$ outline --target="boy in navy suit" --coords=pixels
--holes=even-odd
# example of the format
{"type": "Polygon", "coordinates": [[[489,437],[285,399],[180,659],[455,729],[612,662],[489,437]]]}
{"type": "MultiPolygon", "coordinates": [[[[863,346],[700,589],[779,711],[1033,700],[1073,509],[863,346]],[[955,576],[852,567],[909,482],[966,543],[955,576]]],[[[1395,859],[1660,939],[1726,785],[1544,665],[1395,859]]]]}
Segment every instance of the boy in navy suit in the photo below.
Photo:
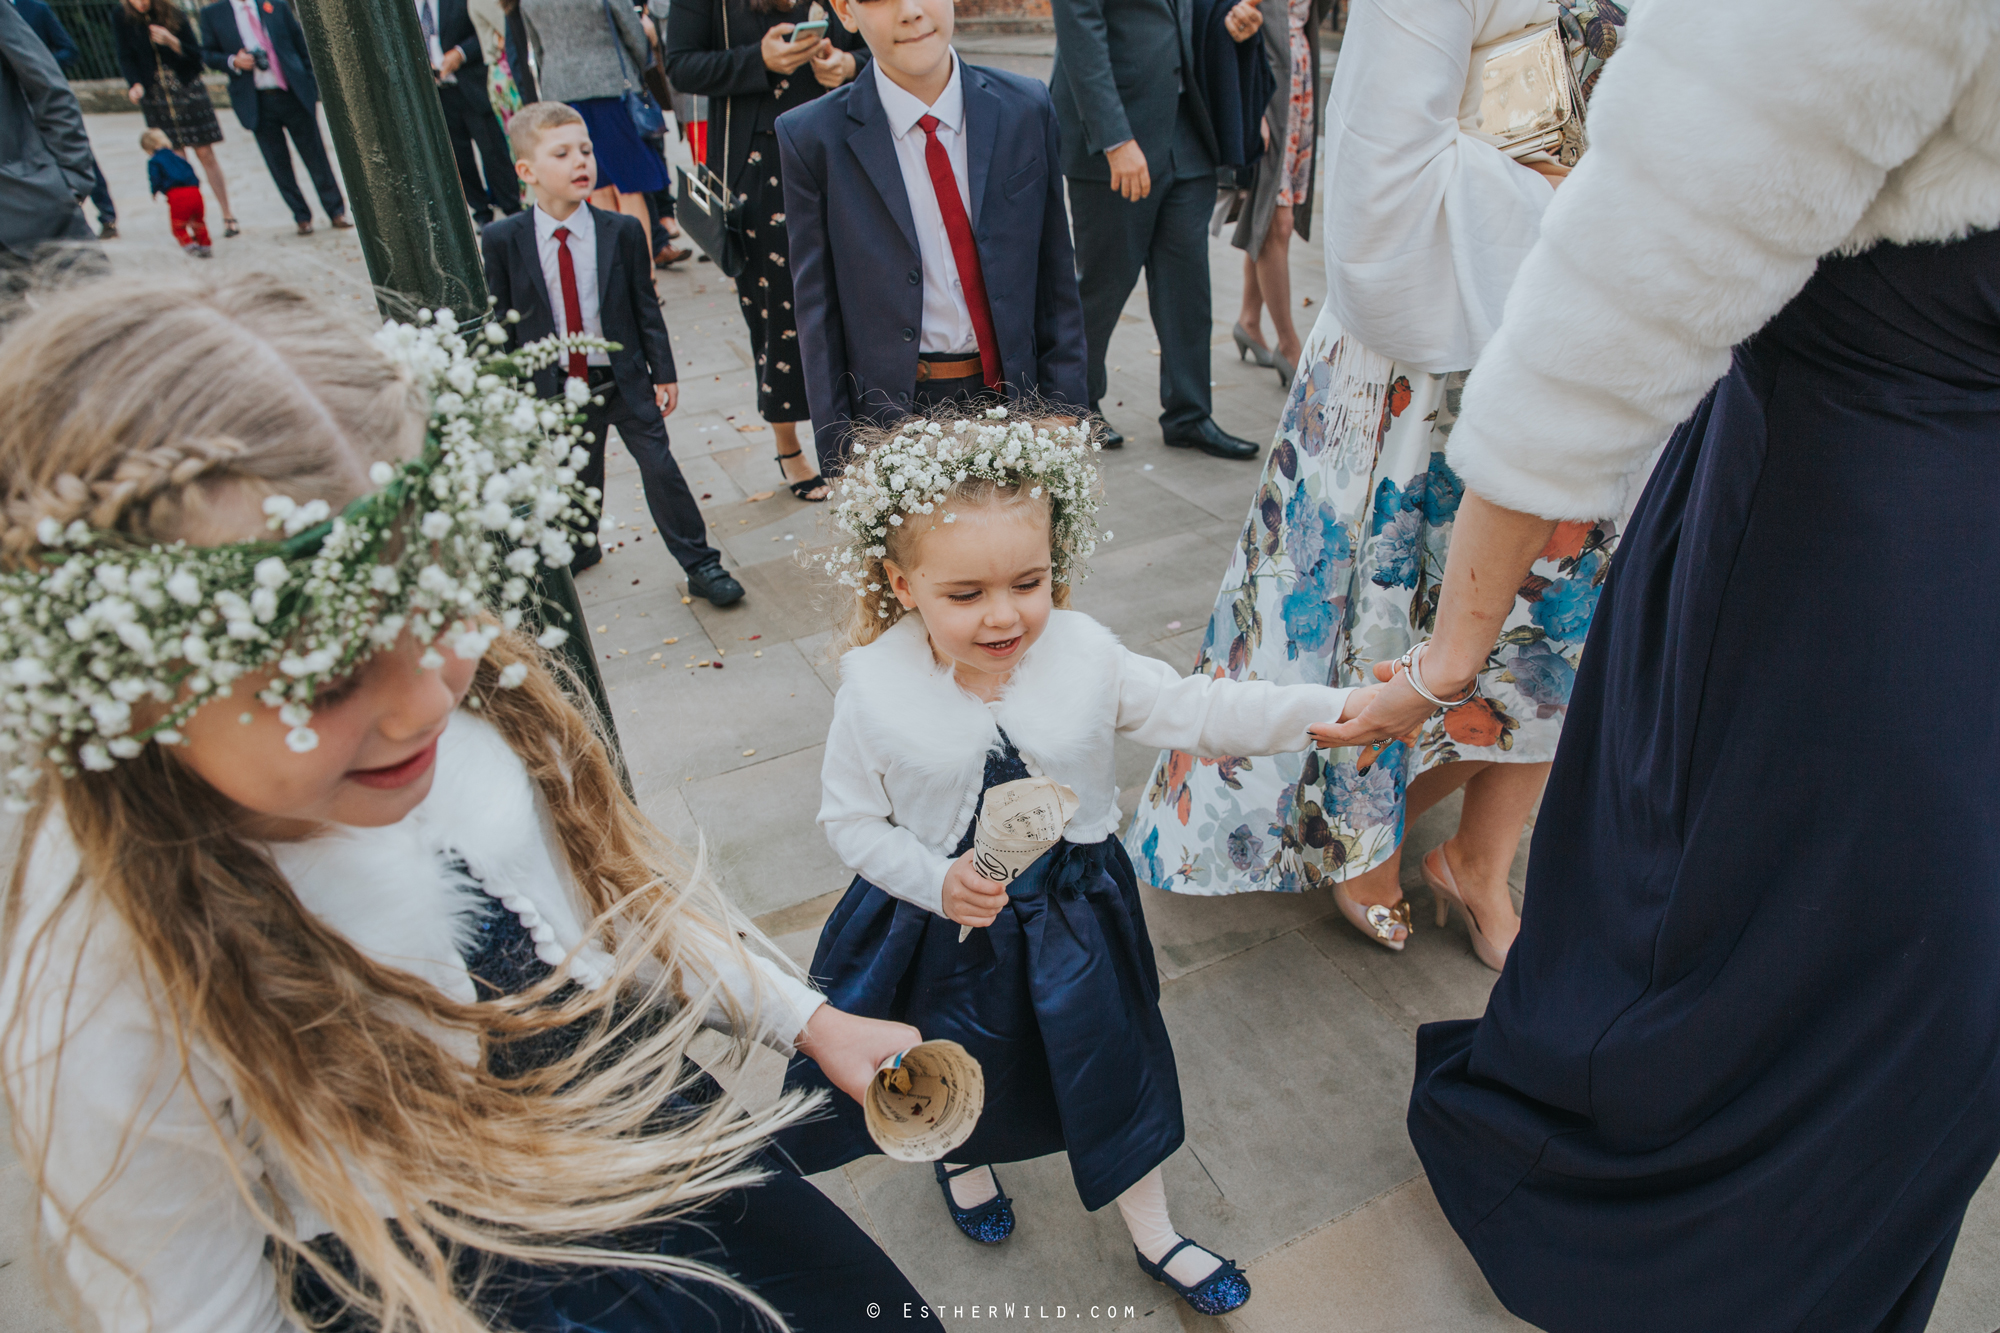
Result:
{"type": "Polygon", "coordinates": [[[800,348],[822,470],[832,476],[842,467],[855,421],[886,422],[948,402],[1033,398],[1080,416],[1086,412],[1085,338],[1060,170],[1058,130],[1049,93],[1038,80],[962,63],[951,49],[952,0],[831,0],[838,19],[868,42],[873,70],[777,120],[800,348]]]}
{"type": "MultiPolygon", "coordinates": [[[[545,398],[560,394],[564,376],[587,380],[592,396],[586,423],[590,459],[583,471],[584,483],[602,491],[607,427],[615,427],[638,466],[656,530],[687,575],[688,592],[722,607],[742,599],[744,588],[722,568],[720,554],[708,544],[701,512],[671,453],[663,418],[677,407],[677,374],[652,274],[650,241],[637,218],[590,208],[586,201],[598,181],[592,145],[581,116],[567,104],[542,102],[516,111],[508,127],[519,178],[534,187],[536,206],[492,223],[480,236],[487,283],[500,311],[518,312],[517,340],[525,344],[562,332],[598,335],[618,345],[610,352],[579,353],[536,374],[536,391],[545,398]]],[[[579,544],[572,569],[579,572],[600,559],[599,547],[579,544]]]]}

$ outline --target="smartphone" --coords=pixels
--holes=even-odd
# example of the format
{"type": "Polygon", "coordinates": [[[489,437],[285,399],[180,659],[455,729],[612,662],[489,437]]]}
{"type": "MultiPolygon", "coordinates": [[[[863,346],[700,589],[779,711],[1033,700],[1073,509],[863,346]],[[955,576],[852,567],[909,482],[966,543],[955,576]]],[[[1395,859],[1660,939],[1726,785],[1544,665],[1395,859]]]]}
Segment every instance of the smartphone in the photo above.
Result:
{"type": "Polygon", "coordinates": [[[790,43],[797,44],[808,41],[816,41],[823,37],[828,26],[828,20],[820,19],[796,25],[789,36],[790,43]]]}

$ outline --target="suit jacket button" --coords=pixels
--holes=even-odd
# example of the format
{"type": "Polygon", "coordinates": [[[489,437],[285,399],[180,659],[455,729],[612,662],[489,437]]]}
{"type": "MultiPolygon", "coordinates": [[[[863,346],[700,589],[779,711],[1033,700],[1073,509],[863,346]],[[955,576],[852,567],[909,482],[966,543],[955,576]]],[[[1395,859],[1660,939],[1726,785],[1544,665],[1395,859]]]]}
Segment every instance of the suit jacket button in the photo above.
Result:
{"type": "Polygon", "coordinates": [[[901,330],[902,339],[907,342],[914,340],[915,332],[912,328],[906,327],[901,330]]]}
{"type": "Polygon", "coordinates": [[[908,275],[908,282],[913,285],[921,283],[921,268],[913,268],[908,275]]]}

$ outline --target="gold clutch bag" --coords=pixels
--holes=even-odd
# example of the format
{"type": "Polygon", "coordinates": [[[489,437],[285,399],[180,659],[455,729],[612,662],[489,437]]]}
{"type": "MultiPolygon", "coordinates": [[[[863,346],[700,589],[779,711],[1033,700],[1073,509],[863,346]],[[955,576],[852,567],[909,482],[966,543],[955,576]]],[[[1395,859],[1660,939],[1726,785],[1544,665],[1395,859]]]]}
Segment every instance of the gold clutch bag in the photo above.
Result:
{"type": "Polygon", "coordinates": [[[1559,24],[1552,21],[1474,49],[1472,58],[1483,61],[1479,129],[1515,160],[1539,151],[1566,166],[1574,166],[1584,148],[1584,99],[1559,24]]]}

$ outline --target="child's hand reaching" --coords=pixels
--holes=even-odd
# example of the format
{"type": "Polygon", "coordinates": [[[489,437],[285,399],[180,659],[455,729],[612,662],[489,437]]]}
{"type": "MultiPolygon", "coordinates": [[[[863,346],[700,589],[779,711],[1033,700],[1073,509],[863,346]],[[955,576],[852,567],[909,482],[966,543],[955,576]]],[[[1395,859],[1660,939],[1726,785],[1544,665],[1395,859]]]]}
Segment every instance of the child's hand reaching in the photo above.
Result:
{"type": "Polygon", "coordinates": [[[921,1042],[921,1033],[911,1025],[862,1017],[841,1011],[828,1004],[817,1009],[795,1042],[799,1051],[815,1061],[833,1084],[859,1103],[876,1071],[885,1060],[921,1042]]]}
{"type": "Polygon", "coordinates": [[[984,927],[991,925],[1006,902],[1007,895],[1005,886],[981,875],[972,866],[973,852],[969,850],[954,862],[947,872],[943,885],[942,910],[947,918],[963,926],[984,927]]]}

